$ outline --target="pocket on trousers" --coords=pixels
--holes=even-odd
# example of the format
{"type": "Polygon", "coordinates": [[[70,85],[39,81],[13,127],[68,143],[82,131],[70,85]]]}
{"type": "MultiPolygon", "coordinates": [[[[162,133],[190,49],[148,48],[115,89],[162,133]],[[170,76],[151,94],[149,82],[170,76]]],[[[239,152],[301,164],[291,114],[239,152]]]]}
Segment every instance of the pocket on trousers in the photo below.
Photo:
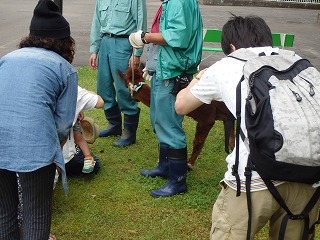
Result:
{"type": "MultiPolygon", "coordinates": [[[[229,187],[227,185],[225,186],[222,185],[222,188],[220,193],[213,207],[212,218],[212,224],[210,234],[210,239],[213,240],[220,240],[229,239],[231,234],[231,225],[227,219],[226,216],[226,199],[227,191],[229,187]]],[[[221,181],[220,185],[225,182],[221,181]]]]}
{"type": "Polygon", "coordinates": [[[214,226],[213,224],[210,234],[210,240],[226,240],[230,239],[231,231],[231,227],[227,224],[223,222],[217,222],[214,226]]]}

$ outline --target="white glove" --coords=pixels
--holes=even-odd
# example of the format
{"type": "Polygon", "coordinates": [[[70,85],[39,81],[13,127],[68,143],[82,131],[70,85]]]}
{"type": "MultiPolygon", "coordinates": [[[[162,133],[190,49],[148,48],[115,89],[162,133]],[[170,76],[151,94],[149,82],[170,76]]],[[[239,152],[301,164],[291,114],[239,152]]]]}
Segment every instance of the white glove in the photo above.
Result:
{"type": "Polygon", "coordinates": [[[141,30],[137,31],[139,32],[132,33],[130,34],[129,39],[131,45],[135,48],[140,48],[144,46],[144,43],[142,42],[141,35],[143,31],[141,30]]]}
{"type": "Polygon", "coordinates": [[[152,78],[151,74],[150,76],[148,71],[145,67],[142,71],[143,71],[143,78],[146,80],[150,81],[152,78]]]}

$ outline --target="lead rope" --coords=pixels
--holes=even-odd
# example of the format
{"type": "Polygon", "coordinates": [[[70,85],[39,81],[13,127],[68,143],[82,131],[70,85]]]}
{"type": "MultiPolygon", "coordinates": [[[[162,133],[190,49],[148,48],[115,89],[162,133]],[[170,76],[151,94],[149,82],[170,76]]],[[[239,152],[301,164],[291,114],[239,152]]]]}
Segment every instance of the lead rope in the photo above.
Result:
{"type": "MultiPolygon", "coordinates": [[[[132,76],[131,83],[133,87],[134,85],[134,56],[132,52],[132,63],[131,64],[132,76]]],[[[131,97],[133,97],[133,88],[129,88],[130,90],[131,97]]]]}

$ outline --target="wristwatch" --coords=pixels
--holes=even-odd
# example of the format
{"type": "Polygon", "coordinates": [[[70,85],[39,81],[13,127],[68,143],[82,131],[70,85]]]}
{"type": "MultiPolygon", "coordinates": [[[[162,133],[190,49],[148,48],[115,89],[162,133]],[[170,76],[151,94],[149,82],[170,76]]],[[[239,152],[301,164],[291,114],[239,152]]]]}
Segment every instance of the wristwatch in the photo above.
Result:
{"type": "Polygon", "coordinates": [[[145,34],[149,32],[142,32],[141,35],[141,39],[144,44],[148,44],[150,42],[146,41],[145,36],[145,34]]]}

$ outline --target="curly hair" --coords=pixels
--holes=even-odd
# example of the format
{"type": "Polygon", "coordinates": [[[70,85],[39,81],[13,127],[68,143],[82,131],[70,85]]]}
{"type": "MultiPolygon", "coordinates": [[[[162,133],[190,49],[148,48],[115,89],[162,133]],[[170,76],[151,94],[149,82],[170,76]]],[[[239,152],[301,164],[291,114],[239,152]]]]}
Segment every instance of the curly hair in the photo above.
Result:
{"type": "Polygon", "coordinates": [[[76,52],[75,43],[74,39],[71,36],[67,38],[62,40],[44,37],[39,37],[30,35],[22,39],[18,46],[19,48],[32,47],[42,48],[53,51],[60,55],[70,63],[73,61],[75,52],[76,52]]]}

